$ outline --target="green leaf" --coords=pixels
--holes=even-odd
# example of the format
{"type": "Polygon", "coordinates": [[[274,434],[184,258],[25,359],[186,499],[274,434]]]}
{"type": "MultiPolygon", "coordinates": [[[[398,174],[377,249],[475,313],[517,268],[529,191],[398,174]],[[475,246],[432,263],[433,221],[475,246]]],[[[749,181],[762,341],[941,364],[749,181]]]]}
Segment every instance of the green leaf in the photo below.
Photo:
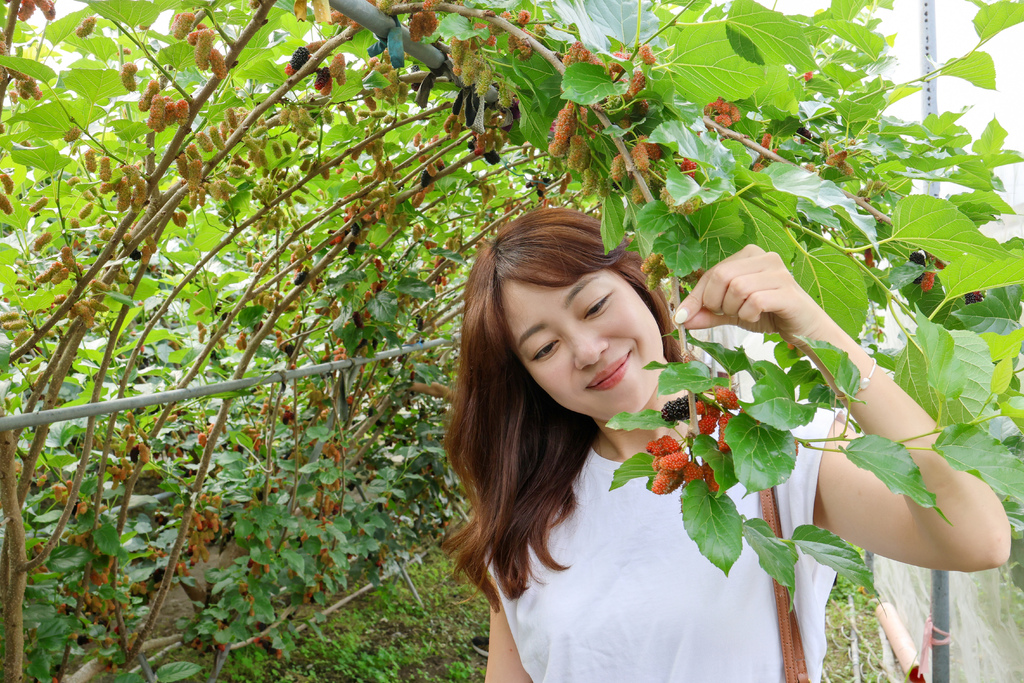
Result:
{"type": "Polygon", "coordinates": [[[1007,357],[995,365],[991,382],[991,393],[998,395],[1006,391],[1010,384],[1010,381],[1014,374],[1012,361],[1007,357]]]}
{"type": "Polygon", "coordinates": [[[61,102],[50,101],[37,105],[23,111],[8,120],[13,123],[23,121],[29,123],[32,132],[42,138],[50,140],[62,137],[72,126],[71,120],[61,102]]]}
{"type": "Polygon", "coordinates": [[[824,529],[809,524],[797,527],[794,531],[792,539],[798,548],[812,557],[821,564],[831,567],[841,575],[855,583],[864,587],[871,593],[875,593],[871,573],[864,563],[857,551],[839,537],[824,529]]]}
{"type": "Polygon", "coordinates": [[[82,68],[62,73],[61,82],[65,87],[77,93],[87,102],[91,104],[104,103],[108,98],[123,95],[125,91],[118,72],[112,69],[86,69],[82,68]]]}
{"type": "Polygon", "coordinates": [[[148,26],[154,22],[163,8],[162,3],[150,2],[139,3],[134,0],[84,0],[94,12],[107,19],[118,22],[130,30],[142,25],[148,26]]]}
{"type": "MultiPolygon", "coordinates": [[[[1008,133],[999,123],[994,116],[980,136],[972,145],[972,150],[976,154],[983,155],[992,154],[1000,152],[1008,133]]],[[[1019,5],[1023,10],[1024,5],[1019,5]]]]}
{"type": "Polygon", "coordinates": [[[861,373],[857,366],[849,358],[848,354],[827,342],[810,339],[802,340],[810,346],[832,376],[839,390],[849,396],[854,396],[860,389],[861,373]]]}
{"type": "Polygon", "coordinates": [[[584,105],[591,105],[596,104],[608,97],[616,95],[624,95],[629,86],[625,80],[612,81],[604,67],[589,63],[577,62],[567,67],[562,79],[563,98],[584,105]]]}
{"type": "Polygon", "coordinates": [[[809,251],[797,253],[793,274],[798,284],[851,336],[858,338],[867,315],[868,303],[867,288],[859,266],[853,260],[829,247],[821,246],[809,251]]]}
{"type": "Polygon", "coordinates": [[[795,66],[799,72],[814,70],[815,65],[810,52],[810,47],[801,27],[781,13],[763,7],[752,0],[733,0],[728,17],[728,26],[744,35],[765,57],[768,62],[772,63],[795,66]]]}
{"type": "Polygon", "coordinates": [[[106,555],[113,556],[118,556],[123,547],[117,534],[116,529],[112,524],[106,523],[97,528],[93,535],[96,546],[99,551],[106,555]]]}
{"type": "Polygon", "coordinates": [[[417,298],[425,300],[432,299],[435,295],[435,290],[427,283],[412,277],[403,277],[394,288],[401,293],[417,298]]]}
{"type": "Polygon", "coordinates": [[[824,20],[820,25],[831,30],[834,35],[849,43],[868,55],[872,59],[878,59],[885,47],[885,38],[861,25],[850,21],[834,20],[824,20]]]}
{"type": "Polygon", "coordinates": [[[953,398],[959,396],[965,384],[965,379],[960,369],[960,363],[955,357],[955,342],[948,330],[930,321],[919,311],[917,321],[918,326],[916,338],[928,362],[928,371],[927,378],[929,385],[945,398],[953,398]]]}
{"type": "Polygon", "coordinates": [[[618,247],[625,235],[625,211],[621,196],[613,194],[604,199],[601,223],[601,235],[606,252],[618,247]]]}
{"type": "Polygon", "coordinates": [[[10,353],[12,349],[12,341],[4,335],[0,335],[0,373],[6,373],[9,369],[10,353]]]}
{"type": "MultiPolygon", "coordinates": [[[[385,89],[391,85],[389,80],[379,72],[375,71],[371,71],[363,80],[363,86],[368,89],[373,88],[385,89]]],[[[457,16],[459,15],[449,15],[449,17],[457,16]]]]}
{"type": "Polygon", "coordinates": [[[639,0],[635,2],[622,2],[618,0],[555,0],[553,7],[563,26],[576,25],[580,41],[590,49],[600,52],[608,52],[611,46],[609,37],[630,48],[648,41],[659,28],[658,18],[653,11],[653,3],[649,0],[639,0]]]}
{"type": "Polygon", "coordinates": [[[943,456],[952,467],[960,471],[966,471],[978,476],[1000,496],[1008,495],[1024,500],[1024,464],[1008,451],[1006,447],[979,426],[958,424],[946,427],[936,441],[934,448],[943,456]]]}
{"type": "Polygon", "coordinates": [[[704,481],[699,479],[691,482],[685,486],[682,496],[682,511],[684,526],[690,538],[694,540],[702,554],[727,575],[742,551],[742,520],[732,499],[727,496],[715,497],[709,490],[704,481]]]}
{"type": "Polygon", "coordinates": [[[795,545],[791,542],[777,538],[768,523],[759,518],[743,520],[743,537],[758,556],[760,566],[774,579],[789,589],[792,597],[795,588],[795,567],[798,557],[795,545]]]}
{"type": "Polygon", "coordinates": [[[856,228],[860,230],[872,244],[877,243],[877,233],[874,218],[860,213],[856,203],[845,195],[835,183],[820,178],[817,174],[811,173],[801,167],[785,164],[771,164],[762,172],[776,189],[808,200],[823,209],[841,208],[856,228]]]}
{"type": "Polygon", "coordinates": [[[941,274],[942,282],[946,292],[944,302],[961,297],[970,292],[1020,284],[1024,284],[1024,258],[1019,254],[1006,256],[1004,251],[1004,257],[995,259],[980,255],[970,254],[948,264],[941,274]]]}
{"type": "Polygon", "coordinates": [[[37,61],[25,58],[10,56],[0,56],[0,65],[25,74],[43,83],[47,83],[56,78],[56,73],[49,67],[37,61]]]}
{"type": "Polygon", "coordinates": [[[609,428],[618,430],[653,429],[664,428],[667,423],[662,419],[660,411],[649,409],[645,409],[636,413],[622,412],[615,415],[608,421],[607,425],[609,428]]]}
{"type": "Polygon", "coordinates": [[[936,394],[927,381],[928,365],[928,359],[916,343],[908,343],[896,359],[895,382],[936,420],[938,416],[940,401],[936,394]]]}
{"type": "Polygon", "coordinates": [[[290,568],[298,574],[300,578],[304,577],[305,567],[305,563],[302,555],[293,550],[287,548],[280,551],[281,556],[286,562],[290,568]]]}
{"type": "Polygon", "coordinates": [[[780,395],[773,383],[765,384],[758,382],[752,388],[753,402],[749,403],[741,402],[742,406],[751,417],[759,421],[781,430],[790,430],[809,423],[814,417],[816,410],[814,405],[797,403],[791,396],[792,391],[786,392],[791,395],[780,395]]]}
{"type": "Polygon", "coordinates": [[[748,97],[760,87],[763,81],[762,68],[736,55],[727,35],[725,25],[691,24],[673,30],[675,42],[670,76],[675,87],[689,101],[702,106],[713,101],[720,96],[730,102],[748,97]]]}
{"type": "Polygon", "coordinates": [[[1009,27],[1024,21],[1024,4],[1007,0],[981,6],[973,21],[977,34],[981,40],[986,40],[994,36],[1001,31],[1009,27]]]}
{"type": "Polygon", "coordinates": [[[796,248],[793,241],[787,234],[787,229],[779,219],[753,203],[744,199],[745,195],[741,195],[738,205],[742,216],[746,224],[752,226],[756,244],[757,244],[767,251],[777,253],[785,263],[790,263],[796,248]]]}
{"type": "Polygon", "coordinates": [[[855,19],[861,10],[868,4],[868,0],[832,0],[830,7],[831,15],[836,18],[849,21],[855,19]]]}
{"type": "Polygon", "coordinates": [[[105,298],[124,305],[130,308],[135,306],[134,300],[130,297],[120,292],[114,291],[113,290],[105,293],[105,298]]]}
{"type": "Polygon", "coordinates": [[[262,306],[256,305],[244,308],[238,315],[238,325],[244,328],[249,328],[258,323],[266,312],[266,308],[262,306]]]}
{"type": "Polygon", "coordinates": [[[204,669],[201,665],[191,662],[172,662],[162,666],[156,671],[156,675],[158,683],[169,683],[186,679],[196,675],[204,669]]]}
{"type": "Polygon", "coordinates": [[[397,296],[392,292],[384,290],[380,292],[367,303],[367,309],[375,320],[382,322],[390,322],[394,320],[398,309],[397,296]]]}
{"type": "Polygon", "coordinates": [[[942,69],[942,75],[957,77],[967,81],[980,88],[996,90],[994,61],[988,53],[976,50],[965,57],[947,64],[942,69]]]}
{"type": "Polygon", "coordinates": [[[687,339],[690,344],[704,350],[730,374],[736,374],[742,371],[752,372],[752,367],[749,359],[742,348],[736,349],[729,349],[715,342],[705,342],[691,336],[687,339]]]}
{"type": "Polygon", "coordinates": [[[721,496],[729,489],[738,483],[730,455],[719,450],[717,442],[711,436],[702,434],[695,438],[691,448],[692,454],[710,465],[714,472],[715,480],[719,485],[720,489],[717,495],[721,496]]]}
{"type": "Polygon", "coordinates": [[[470,40],[471,38],[478,37],[486,39],[488,32],[487,28],[480,29],[475,29],[469,19],[460,15],[454,14],[447,14],[438,25],[437,33],[443,38],[456,38],[460,40],[470,40]]]}
{"type": "Polygon", "coordinates": [[[114,679],[114,683],[146,683],[145,679],[141,675],[133,673],[121,673],[114,679]]]}
{"type": "MultiPolygon", "coordinates": [[[[624,485],[632,479],[643,478],[653,479],[656,473],[652,466],[653,458],[650,454],[644,452],[636,454],[624,462],[614,471],[611,485],[609,490],[614,490],[624,485]]],[[[663,421],[661,426],[665,426],[663,421]]]]}
{"type": "Polygon", "coordinates": [[[71,159],[61,155],[52,147],[48,145],[40,147],[22,147],[16,144],[10,153],[12,159],[15,163],[44,170],[51,175],[55,174],[58,170],[71,163],[71,159]]]}
{"type": "Polygon", "coordinates": [[[738,479],[749,492],[759,491],[784,482],[790,475],[795,465],[796,457],[795,443],[791,434],[765,424],[759,424],[749,415],[742,413],[730,419],[725,431],[725,438],[731,449],[734,468],[738,479]]]}
{"type": "Polygon", "coordinates": [[[1022,344],[1024,344],[1024,328],[1015,331],[1005,336],[992,333],[983,333],[978,336],[988,344],[990,354],[993,361],[997,362],[1007,358],[1015,357],[1022,352],[1022,344]]]}
{"type": "MultiPolygon", "coordinates": [[[[911,195],[900,200],[893,213],[893,231],[891,239],[899,240],[918,248],[923,249],[952,265],[968,255],[995,260],[1006,259],[1007,251],[993,239],[982,235],[974,224],[948,201],[925,195],[911,195]]],[[[948,267],[941,272],[944,283],[949,278],[948,267]]]]}
{"type": "Polygon", "coordinates": [[[989,398],[993,369],[985,342],[977,333],[963,330],[949,330],[955,344],[954,355],[963,377],[964,384],[958,397],[946,401],[944,412],[949,423],[969,422],[981,416],[984,407],[989,398]]]}
{"type": "Polygon", "coordinates": [[[935,495],[926,489],[919,469],[905,446],[877,435],[867,435],[855,439],[841,449],[853,464],[875,474],[893,493],[906,495],[921,507],[933,507],[935,503],[935,495]]]}
{"type": "Polygon", "coordinates": [[[46,563],[51,572],[65,574],[72,571],[83,568],[86,564],[93,556],[90,552],[79,546],[66,545],[56,548],[49,556],[46,563]]]}
{"type": "Polygon", "coordinates": [[[701,363],[669,363],[662,371],[658,379],[658,395],[670,395],[689,390],[695,393],[707,391],[717,385],[724,385],[724,379],[711,377],[709,368],[701,363]]]}
{"type": "MultiPolygon", "coordinates": [[[[666,265],[673,274],[678,277],[686,277],[699,268],[703,262],[704,254],[703,246],[697,240],[688,224],[684,222],[680,225],[673,226],[653,241],[652,252],[663,254],[666,265]]],[[[646,218],[644,211],[654,203],[647,203],[638,216],[638,224],[642,227],[646,218]]]]}
{"type": "Polygon", "coordinates": [[[970,330],[977,333],[1009,334],[1020,327],[1022,289],[1020,285],[1012,286],[990,290],[982,301],[966,305],[951,314],[970,330]]]}

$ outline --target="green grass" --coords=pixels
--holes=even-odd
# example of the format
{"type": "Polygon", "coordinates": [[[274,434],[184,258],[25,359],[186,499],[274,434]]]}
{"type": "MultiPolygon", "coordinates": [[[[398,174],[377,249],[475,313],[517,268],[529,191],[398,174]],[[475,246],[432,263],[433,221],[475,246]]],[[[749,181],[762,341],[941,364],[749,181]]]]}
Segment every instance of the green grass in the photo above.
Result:
{"type": "MultiPolygon", "coordinates": [[[[309,628],[298,636],[296,649],[280,659],[253,645],[232,653],[218,680],[230,683],[409,683],[483,682],[487,662],[469,645],[473,636],[488,634],[489,611],[485,599],[469,587],[452,579],[450,561],[436,548],[426,554],[422,564],[410,564],[407,569],[425,605],[419,607],[404,581],[391,579],[380,588],[357,599],[332,615],[321,625],[322,637],[309,628]]],[[[840,577],[829,604],[827,625],[828,651],[824,668],[827,680],[836,682],[853,680],[849,648],[849,595],[853,596],[860,641],[862,671],[877,670],[881,649],[874,612],[876,601],[840,577]]],[[[212,655],[200,655],[183,648],[173,651],[168,659],[159,662],[190,660],[203,665],[203,672],[188,681],[205,683],[213,664],[212,655]]]]}

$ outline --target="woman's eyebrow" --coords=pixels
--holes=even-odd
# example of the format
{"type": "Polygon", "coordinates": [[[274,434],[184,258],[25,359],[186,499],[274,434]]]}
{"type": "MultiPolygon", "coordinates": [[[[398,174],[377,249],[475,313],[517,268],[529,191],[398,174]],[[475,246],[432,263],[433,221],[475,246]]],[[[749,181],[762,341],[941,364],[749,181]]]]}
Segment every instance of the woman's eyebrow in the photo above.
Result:
{"type": "MultiPolygon", "coordinates": [[[[566,296],[563,305],[567,310],[576,296],[591,282],[598,276],[592,275],[580,280],[572,287],[566,296]]],[[[520,337],[518,341],[518,346],[521,347],[529,337],[547,327],[546,323],[538,323],[525,331],[520,337]]]]}

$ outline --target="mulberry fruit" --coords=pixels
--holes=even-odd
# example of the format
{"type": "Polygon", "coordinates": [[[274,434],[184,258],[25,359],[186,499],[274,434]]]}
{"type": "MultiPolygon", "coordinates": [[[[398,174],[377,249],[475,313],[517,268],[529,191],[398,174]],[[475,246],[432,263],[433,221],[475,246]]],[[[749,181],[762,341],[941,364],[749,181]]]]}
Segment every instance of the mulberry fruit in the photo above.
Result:
{"type": "Polygon", "coordinates": [[[721,407],[730,410],[738,410],[740,406],[739,405],[736,393],[730,388],[720,386],[716,386],[714,389],[715,397],[721,407]]]}
{"type": "Polygon", "coordinates": [[[31,215],[36,213],[46,206],[48,202],[48,198],[42,197],[28,207],[28,211],[31,215]]]}
{"type": "Polygon", "coordinates": [[[645,64],[652,65],[656,64],[656,58],[649,44],[644,44],[639,48],[638,55],[645,64]]]}
{"type": "Polygon", "coordinates": [[[211,50],[209,58],[211,71],[215,77],[221,80],[226,80],[228,75],[227,67],[224,56],[216,49],[211,50]]]}
{"type": "Polygon", "coordinates": [[[736,105],[726,101],[721,96],[718,99],[704,107],[704,115],[708,117],[713,117],[715,121],[724,127],[729,127],[738,122],[741,118],[739,110],[736,105]]]}
{"type": "Polygon", "coordinates": [[[571,169],[581,173],[590,167],[591,157],[589,148],[585,136],[577,134],[572,136],[570,140],[567,162],[567,166],[571,169]]]}
{"type": "Polygon", "coordinates": [[[188,35],[195,20],[195,14],[190,12],[185,12],[174,15],[170,27],[172,35],[178,40],[184,40],[188,35]]]}
{"type": "MultiPolygon", "coordinates": [[[[8,174],[4,173],[0,175],[0,183],[2,185],[4,192],[8,194],[12,194],[14,190],[14,183],[12,178],[8,174]]],[[[95,171],[95,167],[91,170],[95,171]]],[[[88,151],[92,151],[91,149],[88,151]]],[[[95,160],[93,163],[95,164],[95,160]]]]}
{"type": "Polygon", "coordinates": [[[96,16],[88,16],[83,19],[74,32],[80,38],[85,38],[92,34],[96,24],[96,16]]]}
{"type": "Polygon", "coordinates": [[[650,161],[647,147],[645,143],[639,143],[631,150],[631,154],[634,165],[639,172],[646,175],[650,170],[650,161]]]}
{"type": "Polygon", "coordinates": [[[633,99],[634,97],[646,87],[646,77],[641,69],[635,69],[629,83],[629,85],[625,96],[627,100],[633,99]]]}
{"type": "Polygon", "coordinates": [[[166,127],[165,114],[166,102],[165,98],[160,96],[155,96],[152,100],[146,125],[155,132],[162,132],[166,127]]]}
{"type": "Polygon", "coordinates": [[[964,295],[965,305],[968,305],[980,302],[984,299],[984,294],[980,291],[976,291],[974,292],[970,292],[964,295]]]}
{"type": "Polygon", "coordinates": [[[577,122],[575,104],[569,101],[564,108],[560,110],[553,124],[553,138],[549,146],[548,152],[552,156],[558,158],[564,157],[569,152],[570,139],[575,133],[577,122]]]}
{"type": "Polygon", "coordinates": [[[82,133],[81,129],[76,126],[72,126],[65,133],[63,137],[64,141],[70,143],[75,141],[80,138],[82,133]]]}
{"type": "Polygon", "coordinates": [[[681,398],[673,399],[666,403],[661,412],[662,419],[667,422],[674,423],[688,420],[690,417],[689,402],[686,396],[681,398]]]}
{"type": "Polygon", "coordinates": [[[0,194],[0,211],[7,215],[11,215],[15,212],[9,198],[6,194],[0,194]]]}
{"type": "Polygon", "coordinates": [[[682,473],[685,484],[688,484],[692,481],[703,478],[703,468],[695,462],[691,461],[684,468],[682,473]]]}
{"type": "Polygon", "coordinates": [[[305,47],[299,47],[294,52],[288,65],[292,68],[292,73],[298,72],[306,63],[310,56],[309,50],[305,47]]]}
{"type": "Polygon", "coordinates": [[[666,495],[675,491],[683,484],[685,476],[680,476],[679,474],[664,472],[659,472],[656,476],[651,489],[653,493],[660,495],[666,495]]]}
{"type": "Polygon", "coordinates": [[[620,154],[613,158],[610,168],[610,175],[613,180],[617,182],[620,182],[624,180],[627,174],[625,162],[623,156],[620,154]]]}
{"type": "Polygon", "coordinates": [[[718,423],[716,417],[705,414],[698,422],[698,429],[700,434],[711,435],[715,430],[718,423]]]}
{"type": "Polygon", "coordinates": [[[655,469],[664,472],[678,473],[683,471],[686,466],[690,461],[689,455],[683,451],[678,451],[664,456],[656,460],[657,463],[655,469]]]}
{"type": "Polygon", "coordinates": [[[409,21],[409,27],[410,36],[414,42],[419,42],[424,38],[431,36],[437,28],[439,23],[436,14],[431,11],[421,11],[414,14],[409,21]]]}
{"type": "Polygon", "coordinates": [[[875,267],[875,263],[873,251],[871,248],[867,248],[864,252],[865,264],[869,269],[875,267]]]}
{"type": "Polygon", "coordinates": [[[712,467],[706,462],[705,462],[702,467],[704,481],[707,485],[711,493],[716,493],[720,490],[720,486],[715,479],[712,467]]]}
{"type": "Polygon", "coordinates": [[[345,79],[346,61],[343,53],[337,53],[332,59],[328,68],[331,75],[339,86],[345,84],[345,79]]]}
{"type": "Polygon", "coordinates": [[[216,34],[213,29],[202,29],[198,34],[194,52],[195,61],[198,68],[205,71],[210,68],[210,59],[216,34]]]}
{"type": "Polygon", "coordinates": [[[926,266],[926,257],[924,251],[914,251],[909,256],[909,261],[918,265],[922,266],[926,266]]]}
{"type": "Polygon", "coordinates": [[[699,166],[693,161],[685,157],[679,166],[680,171],[694,179],[695,177],[695,171],[699,166]]]}
{"type": "Polygon", "coordinates": [[[929,271],[922,274],[921,279],[920,285],[922,292],[928,292],[933,288],[935,280],[935,271],[929,271]]]}
{"type": "Polygon", "coordinates": [[[329,65],[319,68],[316,72],[316,78],[314,83],[314,87],[321,95],[326,96],[330,94],[334,82],[331,77],[329,65]]]}
{"type": "Polygon", "coordinates": [[[135,79],[135,75],[138,70],[138,66],[132,62],[129,62],[124,64],[120,72],[121,81],[125,88],[129,92],[135,92],[137,89],[137,84],[135,79]]]}
{"type": "Polygon", "coordinates": [[[517,17],[517,22],[519,26],[524,27],[530,22],[531,18],[530,12],[525,10],[520,10],[517,17]]]}
{"type": "Polygon", "coordinates": [[[663,436],[658,439],[650,441],[646,447],[647,452],[656,458],[660,458],[680,450],[680,445],[675,439],[669,436],[663,436]]]}

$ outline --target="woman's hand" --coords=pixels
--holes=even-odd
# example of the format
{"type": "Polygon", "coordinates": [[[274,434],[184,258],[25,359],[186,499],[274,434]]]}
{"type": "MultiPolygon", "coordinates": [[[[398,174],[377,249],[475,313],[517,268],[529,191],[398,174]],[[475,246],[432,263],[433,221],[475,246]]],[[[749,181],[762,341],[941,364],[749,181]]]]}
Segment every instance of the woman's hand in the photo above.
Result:
{"type": "Polygon", "coordinates": [[[738,252],[718,263],[702,276],[675,313],[676,322],[690,329],[703,329],[724,325],[736,325],[756,333],[780,333],[788,342],[799,336],[819,338],[820,332],[832,321],[816,302],[799,286],[778,254],[766,251],[755,245],[748,245],[738,252]]]}

